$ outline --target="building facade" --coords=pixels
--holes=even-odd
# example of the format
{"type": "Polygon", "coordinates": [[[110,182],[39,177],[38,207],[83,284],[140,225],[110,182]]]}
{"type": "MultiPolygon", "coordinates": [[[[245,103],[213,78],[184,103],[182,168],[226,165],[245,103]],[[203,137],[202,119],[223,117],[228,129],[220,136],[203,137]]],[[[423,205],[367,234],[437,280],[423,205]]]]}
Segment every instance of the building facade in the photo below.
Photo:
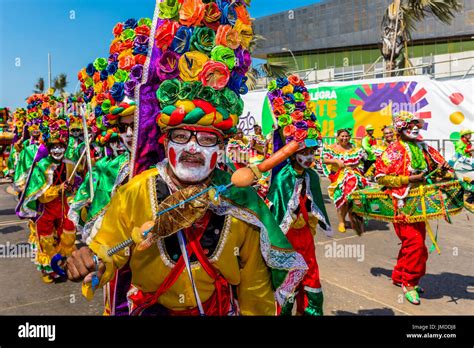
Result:
{"type": "MultiPolygon", "coordinates": [[[[254,57],[267,59],[271,62],[283,62],[296,71],[308,70],[308,80],[335,80],[367,74],[366,78],[383,76],[384,64],[380,50],[381,25],[384,12],[392,0],[324,0],[315,4],[259,18],[254,23],[255,32],[266,39],[259,42],[253,53],[254,57]]],[[[408,45],[410,62],[419,69],[414,69],[415,74],[430,74],[436,78],[446,78],[468,74],[474,74],[474,45],[474,0],[462,0],[463,8],[456,16],[451,25],[445,25],[433,17],[428,17],[423,22],[417,23],[417,29],[408,45]]]]}

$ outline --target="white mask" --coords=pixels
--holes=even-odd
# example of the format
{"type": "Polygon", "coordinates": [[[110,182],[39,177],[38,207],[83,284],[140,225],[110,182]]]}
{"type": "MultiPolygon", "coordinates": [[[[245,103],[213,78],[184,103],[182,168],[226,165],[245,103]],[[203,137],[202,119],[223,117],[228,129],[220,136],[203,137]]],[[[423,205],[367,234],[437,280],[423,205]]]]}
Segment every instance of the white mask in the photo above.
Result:
{"type": "Polygon", "coordinates": [[[305,169],[310,168],[314,161],[314,155],[310,154],[311,155],[296,154],[296,160],[299,165],[305,169]]]}
{"type": "Polygon", "coordinates": [[[418,138],[420,129],[419,130],[418,126],[414,126],[414,128],[410,129],[409,128],[402,130],[402,132],[408,139],[413,140],[417,139],[418,138]]]}
{"type": "Polygon", "coordinates": [[[127,131],[125,133],[121,133],[120,136],[122,142],[130,152],[133,145],[133,130],[131,127],[127,127],[127,131]]]}
{"type": "Polygon", "coordinates": [[[63,159],[65,151],[64,147],[57,145],[55,145],[51,148],[50,153],[51,155],[54,160],[59,161],[63,159]]]}
{"type": "Polygon", "coordinates": [[[168,144],[167,155],[171,169],[178,179],[184,182],[197,183],[204,181],[212,172],[215,168],[217,163],[219,148],[219,144],[212,147],[201,147],[194,139],[185,144],[178,144],[170,141],[168,144]]]}

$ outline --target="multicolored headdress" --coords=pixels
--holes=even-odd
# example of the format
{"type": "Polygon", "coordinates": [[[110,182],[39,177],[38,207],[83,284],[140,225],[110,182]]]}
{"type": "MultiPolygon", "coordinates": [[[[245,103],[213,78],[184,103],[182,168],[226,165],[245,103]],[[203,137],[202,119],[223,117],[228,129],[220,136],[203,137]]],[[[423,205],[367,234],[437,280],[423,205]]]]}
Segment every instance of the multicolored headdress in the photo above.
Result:
{"type": "Polygon", "coordinates": [[[118,130],[116,126],[120,117],[133,116],[137,105],[133,102],[135,87],[141,80],[143,72],[143,66],[147,57],[150,33],[151,19],[143,18],[139,20],[129,19],[122,23],[117,23],[113,29],[114,38],[110,45],[109,52],[109,58],[98,58],[79,72],[78,78],[81,83],[81,88],[84,93],[86,102],[90,102],[95,118],[92,128],[97,135],[98,144],[104,145],[113,138],[118,137],[118,130]]]}
{"type": "Polygon", "coordinates": [[[273,113],[279,127],[279,133],[281,138],[286,144],[294,140],[300,142],[308,139],[317,140],[321,138],[321,129],[315,114],[316,108],[315,103],[310,100],[310,96],[302,80],[297,75],[292,75],[287,78],[280,78],[275,81],[271,81],[268,87],[268,97],[270,101],[273,113]]]}
{"type": "Polygon", "coordinates": [[[398,131],[400,131],[407,128],[410,122],[415,121],[419,121],[422,125],[424,124],[424,120],[419,118],[415,115],[414,114],[407,111],[402,111],[398,113],[393,115],[393,122],[394,128],[398,131]]]}
{"type": "Polygon", "coordinates": [[[48,121],[47,125],[43,125],[41,128],[43,142],[48,146],[56,144],[62,144],[67,146],[69,137],[68,125],[66,119],[62,117],[56,118],[58,119],[48,121]]]}
{"type": "Polygon", "coordinates": [[[45,126],[52,121],[57,119],[64,106],[62,97],[57,97],[51,94],[32,94],[27,100],[27,113],[26,118],[29,132],[35,129],[39,129],[41,125],[45,126]]]}
{"type": "Polygon", "coordinates": [[[138,161],[134,172],[138,173],[152,163],[156,163],[164,157],[163,151],[158,144],[152,144],[149,139],[156,139],[169,129],[181,126],[200,126],[213,129],[226,136],[236,132],[239,117],[243,111],[243,102],[240,95],[247,93],[246,76],[251,64],[251,56],[248,50],[253,34],[248,8],[250,1],[238,0],[165,0],[157,3],[152,29],[150,47],[141,84],[137,86],[136,95],[139,96],[134,151],[134,157],[138,161]]]}
{"type": "Polygon", "coordinates": [[[154,73],[161,82],[156,94],[161,110],[156,119],[158,126],[163,130],[183,125],[203,126],[213,128],[225,135],[235,133],[239,117],[243,111],[243,102],[240,96],[248,91],[246,84],[246,74],[252,61],[248,49],[253,35],[250,18],[245,1],[215,1],[185,0],[183,1],[165,1],[160,4],[160,22],[155,35],[155,47],[162,53],[154,63],[154,73]]]}

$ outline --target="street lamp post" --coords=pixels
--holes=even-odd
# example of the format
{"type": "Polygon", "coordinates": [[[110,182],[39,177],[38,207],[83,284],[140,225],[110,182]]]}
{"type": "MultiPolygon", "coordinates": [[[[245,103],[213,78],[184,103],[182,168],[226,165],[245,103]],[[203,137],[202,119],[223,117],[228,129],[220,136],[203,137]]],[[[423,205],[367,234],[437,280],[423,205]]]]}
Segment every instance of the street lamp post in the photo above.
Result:
{"type": "Polygon", "coordinates": [[[280,50],[287,52],[290,52],[291,56],[292,56],[295,63],[295,65],[298,72],[299,70],[299,66],[297,61],[294,55],[292,50],[288,48],[284,47],[280,50]]]}

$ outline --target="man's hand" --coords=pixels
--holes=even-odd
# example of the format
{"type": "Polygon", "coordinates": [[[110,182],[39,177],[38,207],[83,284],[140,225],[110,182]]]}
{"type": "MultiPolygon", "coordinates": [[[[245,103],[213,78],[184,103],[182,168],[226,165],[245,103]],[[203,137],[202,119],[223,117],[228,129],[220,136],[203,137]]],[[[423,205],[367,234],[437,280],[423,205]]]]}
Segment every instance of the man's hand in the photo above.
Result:
{"type": "Polygon", "coordinates": [[[451,169],[451,168],[446,160],[444,163],[438,166],[439,169],[443,171],[447,171],[451,169]]]}
{"type": "Polygon", "coordinates": [[[336,159],[335,162],[337,166],[341,169],[342,169],[346,167],[345,163],[341,160],[340,159],[336,159]]]}
{"type": "MultiPolygon", "coordinates": [[[[78,282],[83,280],[87,276],[91,273],[95,272],[96,268],[93,257],[94,255],[90,248],[86,247],[82,247],[81,249],[74,251],[70,257],[68,257],[66,262],[68,279],[72,281],[78,282]]],[[[105,271],[105,264],[99,260],[98,275],[99,280],[105,271]]]]}
{"type": "Polygon", "coordinates": [[[409,176],[409,182],[412,183],[425,182],[425,178],[424,173],[419,173],[421,174],[413,175],[409,176]]]}

